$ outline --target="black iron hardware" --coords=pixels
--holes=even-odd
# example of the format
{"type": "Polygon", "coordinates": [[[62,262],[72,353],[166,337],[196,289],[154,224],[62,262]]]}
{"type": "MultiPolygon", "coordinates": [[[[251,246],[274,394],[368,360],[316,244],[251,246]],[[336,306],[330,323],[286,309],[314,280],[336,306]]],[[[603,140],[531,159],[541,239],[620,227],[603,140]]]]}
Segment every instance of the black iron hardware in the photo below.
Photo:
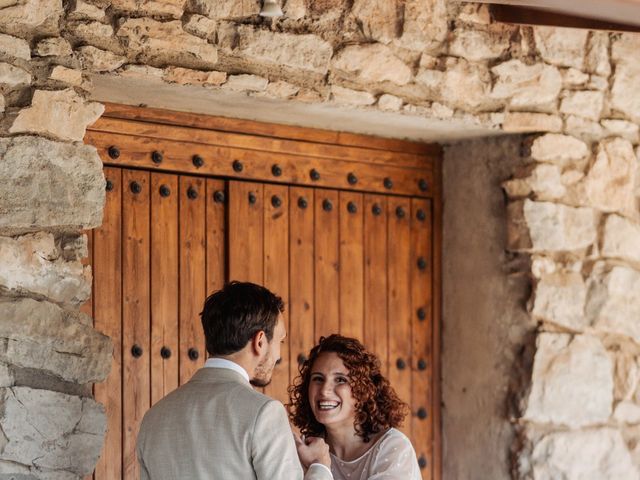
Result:
{"type": "Polygon", "coordinates": [[[426,318],[426,311],[424,308],[420,307],[419,309],[418,307],[417,314],[418,318],[420,321],[424,321],[426,318]]]}
{"type": "Polygon", "coordinates": [[[377,216],[381,215],[382,211],[382,209],[379,204],[374,204],[372,208],[372,211],[373,215],[377,216]]]}
{"type": "Polygon", "coordinates": [[[204,158],[197,154],[192,157],[192,162],[195,167],[198,168],[202,167],[204,164],[204,158]]]}
{"type": "Polygon", "coordinates": [[[325,199],[322,204],[323,208],[324,211],[329,212],[331,211],[333,207],[332,203],[329,199],[325,199]]]}
{"type": "Polygon", "coordinates": [[[248,199],[249,203],[253,205],[254,204],[257,202],[257,198],[255,194],[256,193],[250,192],[248,195],[248,199]]]}
{"type": "Polygon", "coordinates": [[[310,176],[311,180],[316,181],[317,181],[320,179],[320,175],[318,171],[316,169],[312,169],[310,172],[310,176]]]}
{"type": "Polygon", "coordinates": [[[213,197],[215,202],[218,203],[225,203],[226,198],[225,197],[225,193],[222,191],[219,190],[215,192],[213,197]]]}
{"type": "Polygon", "coordinates": [[[279,165],[275,164],[274,164],[271,169],[273,176],[278,177],[282,175],[282,169],[279,165]]]}
{"type": "Polygon", "coordinates": [[[427,467],[427,460],[422,454],[418,459],[418,464],[420,469],[423,469],[427,467]]]}
{"type": "Polygon", "coordinates": [[[159,192],[162,197],[168,197],[170,194],[170,188],[166,185],[161,185],[159,189],[159,192]]]}
{"type": "Polygon", "coordinates": [[[191,186],[190,186],[187,191],[187,195],[189,199],[195,199],[198,197],[198,193],[196,189],[191,186]]]}
{"type": "Polygon", "coordinates": [[[299,354],[297,357],[298,364],[300,365],[304,364],[307,360],[307,357],[303,354],[299,354]]]}
{"type": "Polygon", "coordinates": [[[132,181],[130,184],[130,188],[131,192],[135,194],[139,194],[142,190],[142,186],[137,182],[136,181],[132,181]]]}
{"type": "Polygon", "coordinates": [[[273,195],[271,198],[271,202],[273,207],[278,208],[282,205],[282,201],[277,195],[273,195]]]}
{"type": "Polygon", "coordinates": [[[399,205],[396,209],[396,214],[397,218],[402,219],[405,217],[405,213],[404,209],[400,206],[399,205]]]}
{"type": "Polygon", "coordinates": [[[419,257],[417,263],[418,268],[421,270],[427,269],[426,268],[427,266],[427,262],[426,261],[423,257],[419,257]]]}
{"type": "Polygon", "coordinates": [[[419,370],[424,371],[422,370],[426,370],[427,366],[427,362],[423,359],[420,359],[417,364],[419,370]]]}
{"type": "Polygon", "coordinates": [[[108,154],[112,159],[116,159],[119,158],[120,154],[120,149],[115,146],[110,146],[108,149],[108,154]]]}
{"type": "Polygon", "coordinates": [[[354,202],[350,201],[347,205],[347,209],[349,213],[353,214],[357,213],[357,206],[354,202]]]}
{"type": "Polygon", "coordinates": [[[351,173],[349,173],[347,177],[347,180],[350,185],[355,185],[358,181],[358,180],[355,174],[351,173]]]}
{"type": "Polygon", "coordinates": [[[198,360],[199,356],[199,351],[195,348],[190,348],[188,351],[188,356],[190,360],[194,361],[198,360]]]}
{"type": "Polygon", "coordinates": [[[419,189],[424,192],[428,190],[429,188],[428,182],[424,179],[420,179],[418,183],[419,189]]]}
{"type": "Polygon", "coordinates": [[[396,362],[396,365],[399,370],[403,370],[406,368],[406,364],[404,360],[400,358],[398,358],[396,362]]]}
{"type": "Polygon", "coordinates": [[[170,358],[172,353],[170,349],[167,347],[163,346],[161,349],[160,354],[163,359],[168,359],[170,358]]]}
{"type": "Polygon", "coordinates": [[[307,200],[303,197],[299,197],[298,201],[297,203],[299,208],[304,209],[306,209],[308,205],[308,204],[307,200]]]}
{"type": "Polygon", "coordinates": [[[114,187],[114,185],[112,181],[108,179],[107,178],[105,187],[106,191],[112,191],[114,187]]]}
{"type": "Polygon", "coordinates": [[[383,184],[386,189],[392,189],[393,187],[393,182],[390,177],[386,177],[383,181],[383,184]]]}
{"type": "Polygon", "coordinates": [[[143,354],[143,348],[136,344],[134,344],[131,349],[131,353],[134,358],[140,358],[143,354]]]}
{"type": "Polygon", "coordinates": [[[234,160],[232,164],[232,167],[235,172],[239,173],[243,171],[243,164],[238,160],[234,160]]]}
{"type": "Polygon", "coordinates": [[[425,408],[422,407],[417,410],[417,417],[422,420],[426,419],[427,417],[427,412],[425,408]]]}
{"type": "Polygon", "coordinates": [[[426,214],[424,210],[420,209],[419,209],[416,214],[417,219],[420,221],[424,221],[426,218],[426,214]]]}
{"type": "Polygon", "coordinates": [[[151,157],[153,163],[158,164],[162,163],[163,159],[163,155],[161,152],[157,151],[153,151],[151,157]]]}

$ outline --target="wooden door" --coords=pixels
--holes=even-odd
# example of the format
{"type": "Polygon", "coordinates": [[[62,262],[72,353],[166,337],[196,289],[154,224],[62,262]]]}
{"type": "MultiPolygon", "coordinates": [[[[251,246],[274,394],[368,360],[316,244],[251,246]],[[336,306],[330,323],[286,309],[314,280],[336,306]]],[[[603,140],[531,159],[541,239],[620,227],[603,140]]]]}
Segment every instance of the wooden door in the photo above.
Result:
{"type": "Polygon", "coordinates": [[[381,358],[385,375],[412,410],[402,429],[413,441],[425,480],[439,478],[438,405],[438,342],[437,308],[438,188],[426,193],[416,178],[433,178],[433,171],[417,165],[414,155],[349,148],[279,140],[259,146],[270,151],[259,162],[260,150],[239,154],[237,146],[265,142],[265,138],[239,138],[237,134],[215,133],[216,147],[188,142],[187,138],[202,141],[213,133],[140,122],[106,119],[87,134],[88,141],[97,146],[106,164],[107,194],[103,226],[90,233],[91,259],[94,271],[92,306],[96,327],[114,338],[115,347],[112,371],[106,382],[95,386],[95,397],[106,406],[108,417],[107,439],[94,479],[138,479],[134,444],[140,421],[148,408],[185,381],[204,363],[205,351],[199,316],[205,297],[229,280],[247,280],[263,284],[284,298],[288,337],[271,383],[263,392],[284,402],[299,365],[321,336],[337,332],[358,338],[381,358]],[[207,172],[193,171],[198,156],[207,148],[216,148],[207,172]],[[302,175],[298,162],[312,162],[305,166],[321,175],[302,175]],[[332,162],[303,156],[307,154],[336,156],[332,162]],[[378,159],[379,165],[368,165],[363,159],[378,159]],[[216,158],[230,159],[217,166],[216,158]]]}

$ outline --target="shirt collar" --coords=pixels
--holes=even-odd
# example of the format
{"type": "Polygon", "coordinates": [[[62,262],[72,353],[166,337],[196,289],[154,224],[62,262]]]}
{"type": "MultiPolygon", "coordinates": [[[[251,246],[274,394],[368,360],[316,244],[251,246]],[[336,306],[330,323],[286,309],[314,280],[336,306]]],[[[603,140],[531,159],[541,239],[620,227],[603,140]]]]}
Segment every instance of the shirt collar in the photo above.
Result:
{"type": "Polygon", "coordinates": [[[235,371],[241,375],[245,378],[247,382],[251,382],[249,376],[246,370],[238,364],[232,361],[226,359],[215,357],[207,359],[204,366],[206,368],[220,368],[229,369],[235,371]]]}

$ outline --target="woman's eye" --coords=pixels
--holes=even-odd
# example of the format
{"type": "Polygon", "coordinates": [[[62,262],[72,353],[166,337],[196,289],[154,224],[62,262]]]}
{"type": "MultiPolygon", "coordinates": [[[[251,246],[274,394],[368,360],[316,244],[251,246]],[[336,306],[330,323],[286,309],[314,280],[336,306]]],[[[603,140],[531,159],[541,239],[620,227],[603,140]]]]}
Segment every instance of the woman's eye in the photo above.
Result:
{"type": "Polygon", "coordinates": [[[347,379],[343,377],[337,377],[336,379],[336,383],[347,383],[347,379]]]}
{"type": "Polygon", "coordinates": [[[322,381],[322,377],[316,376],[311,378],[311,381],[314,382],[322,381]]]}

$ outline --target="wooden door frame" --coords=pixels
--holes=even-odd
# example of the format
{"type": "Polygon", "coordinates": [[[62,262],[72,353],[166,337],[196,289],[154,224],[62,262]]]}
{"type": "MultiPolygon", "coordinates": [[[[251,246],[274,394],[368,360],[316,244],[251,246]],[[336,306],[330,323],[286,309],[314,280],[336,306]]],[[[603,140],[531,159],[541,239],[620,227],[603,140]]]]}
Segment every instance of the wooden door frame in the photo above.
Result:
{"type": "Polygon", "coordinates": [[[433,377],[433,474],[435,480],[442,479],[441,355],[442,291],[441,253],[442,249],[442,149],[440,145],[332,131],[275,124],[151,108],[106,103],[104,115],[86,131],[85,142],[96,145],[105,166],[122,167],[244,180],[355,191],[427,198],[431,200],[433,212],[432,355],[433,377]],[[256,162],[264,164],[267,159],[276,159],[282,171],[277,172],[270,161],[270,168],[237,170],[237,159],[225,158],[212,161],[203,157],[203,166],[193,157],[168,158],[153,156],[154,145],[162,146],[163,138],[150,129],[165,126],[165,133],[174,134],[172,127],[188,127],[176,133],[189,135],[179,140],[197,143],[214,155],[222,148],[230,149],[250,163],[253,156],[262,157],[256,162]],[[148,153],[137,152],[136,156],[123,155],[116,145],[101,144],[98,140],[101,134],[132,135],[125,127],[135,127],[137,137],[149,137],[148,153]],[[316,162],[330,167],[331,173],[316,179],[300,172],[300,164],[307,166],[316,162]],[[222,132],[233,136],[232,144],[221,142],[219,136],[222,132]],[[367,173],[353,182],[354,167],[367,173]],[[406,173],[386,182],[388,173],[406,173]],[[300,153],[297,147],[312,151],[312,155],[300,153]]]}

